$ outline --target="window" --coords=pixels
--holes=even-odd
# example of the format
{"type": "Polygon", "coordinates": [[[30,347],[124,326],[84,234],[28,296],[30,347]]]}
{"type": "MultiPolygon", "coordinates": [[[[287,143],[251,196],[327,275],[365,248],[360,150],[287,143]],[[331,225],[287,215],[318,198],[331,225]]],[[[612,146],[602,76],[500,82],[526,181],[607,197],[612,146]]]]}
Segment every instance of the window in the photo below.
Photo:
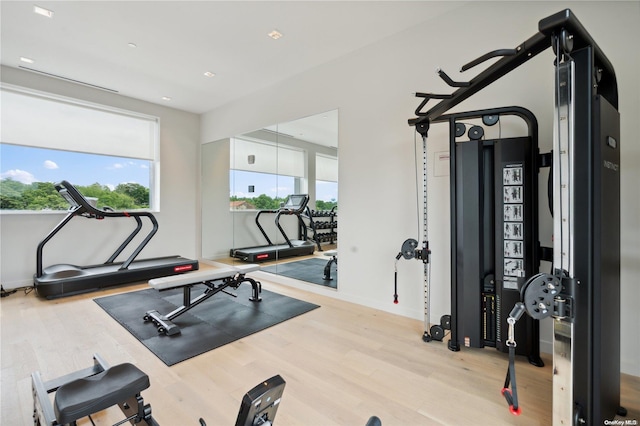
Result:
{"type": "Polygon", "coordinates": [[[288,195],[302,191],[301,184],[305,173],[305,154],[303,150],[268,142],[238,138],[233,138],[231,142],[230,149],[230,210],[277,209],[288,195]]]}
{"type": "Polygon", "coordinates": [[[337,158],[316,154],[316,210],[331,210],[332,208],[337,206],[338,196],[338,162],[337,158]]]}
{"type": "Polygon", "coordinates": [[[64,200],[56,195],[52,183],[65,179],[75,185],[87,196],[98,196],[98,207],[108,205],[115,209],[148,208],[157,209],[158,201],[159,118],[8,85],[1,85],[2,114],[1,119],[2,130],[0,148],[0,190],[1,208],[7,210],[67,209],[64,200]],[[28,202],[34,191],[40,191],[40,197],[46,197],[52,189],[55,196],[48,201],[28,202]],[[56,202],[59,197],[63,204],[56,202]]]}

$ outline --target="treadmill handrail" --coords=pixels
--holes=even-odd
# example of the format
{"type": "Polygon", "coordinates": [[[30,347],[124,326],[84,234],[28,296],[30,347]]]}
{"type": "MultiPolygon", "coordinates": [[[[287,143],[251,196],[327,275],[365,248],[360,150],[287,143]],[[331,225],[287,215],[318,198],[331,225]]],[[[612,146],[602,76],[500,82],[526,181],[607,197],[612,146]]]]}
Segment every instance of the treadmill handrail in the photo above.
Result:
{"type": "Polygon", "coordinates": [[[276,214],[275,221],[276,226],[285,239],[285,241],[289,247],[294,247],[284,230],[280,224],[280,217],[283,213],[288,215],[293,214],[286,211],[280,211],[276,214]]]}
{"type": "Polygon", "coordinates": [[[261,225],[259,221],[260,215],[264,213],[272,214],[276,214],[275,221],[276,226],[284,238],[289,247],[293,247],[293,245],[280,224],[279,219],[282,214],[291,215],[297,215],[299,223],[301,220],[300,215],[306,207],[309,201],[309,194],[292,194],[287,197],[287,200],[294,196],[303,196],[303,201],[296,209],[286,208],[286,201],[283,203],[281,208],[273,210],[260,210],[255,217],[256,224],[267,241],[268,245],[274,245],[261,225]]]}
{"type": "Polygon", "coordinates": [[[152,225],[152,229],[128,258],[124,261],[119,269],[127,269],[159,229],[157,221],[152,213],[147,211],[135,211],[129,212],[125,211],[103,210],[92,206],[89,202],[72,184],[64,180],[55,185],[56,190],[69,202],[71,206],[66,217],[40,242],[37,248],[36,264],[36,276],[41,277],[43,274],[43,251],[45,244],[53,238],[73,217],[78,216],[100,219],[108,217],[132,217],[136,220],[137,224],[136,228],[109,258],[104,264],[112,264],[115,260],[130,243],[142,228],[141,218],[145,217],[149,219],[152,225]]]}
{"type": "Polygon", "coordinates": [[[275,214],[279,212],[279,210],[261,210],[256,214],[255,218],[255,222],[258,228],[261,232],[267,241],[268,245],[273,245],[272,241],[270,239],[260,223],[259,218],[261,214],[266,213],[270,213],[275,214]]]}

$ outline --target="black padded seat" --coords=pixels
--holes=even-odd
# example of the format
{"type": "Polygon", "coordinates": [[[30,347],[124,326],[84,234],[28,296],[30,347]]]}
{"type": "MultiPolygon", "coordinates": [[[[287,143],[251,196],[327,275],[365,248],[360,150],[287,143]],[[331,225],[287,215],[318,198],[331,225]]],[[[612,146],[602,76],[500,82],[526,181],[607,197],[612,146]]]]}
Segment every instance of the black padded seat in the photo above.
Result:
{"type": "Polygon", "coordinates": [[[61,386],[56,393],[54,403],[54,409],[58,423],[67,424],[122,402],[139,393],[150,386],[149,377],[135,366],[129,363],[124,363],[112,367],[96,375],[76,380],[61,386]]]}

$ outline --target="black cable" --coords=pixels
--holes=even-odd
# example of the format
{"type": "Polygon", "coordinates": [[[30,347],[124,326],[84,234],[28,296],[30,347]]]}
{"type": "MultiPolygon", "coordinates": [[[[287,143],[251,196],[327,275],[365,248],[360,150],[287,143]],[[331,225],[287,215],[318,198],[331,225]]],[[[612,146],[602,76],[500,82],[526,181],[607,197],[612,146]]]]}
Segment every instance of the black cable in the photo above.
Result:
{"type": "Polygon", "coordinates": [[[7,291],[3,288],[5,287],[0,286],[0,297],[5,298],[3,297],[8,297],[8,296],[17,292],[17,289],[13,289],[9,291],[7,291]]]}
{"type": "Polygon", "coordinates": [[[9,290],[5,290],[3,286],[0,286],[0,297],[2,298],[7,297],[19,291],[19,290],[23,290],[25,295],[30,293],[30,292],[34,290],[35,286],[27,286],[16,288],[9,290]]]}
{"type": "Polygon", "coordinates": [[[510,412],[518,417],[521,413],[521,409],[519,406],[517,393],[515,369],[515,346],[509,345],[509,365],[502,393],[508,403],[510,412]],[[508,388],[511,384],[511,389],[508,388]]]}

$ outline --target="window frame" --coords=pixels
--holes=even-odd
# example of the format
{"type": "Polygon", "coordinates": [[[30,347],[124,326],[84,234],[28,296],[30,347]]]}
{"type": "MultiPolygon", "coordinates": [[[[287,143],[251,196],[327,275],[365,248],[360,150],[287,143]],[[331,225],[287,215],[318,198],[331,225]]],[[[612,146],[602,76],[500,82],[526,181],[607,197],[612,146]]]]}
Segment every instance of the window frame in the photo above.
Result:
{"type": "MultiPolygon", "coordinates": [[[[160,117],[80,99],[12,84],[0,82],[0,101],[2,97],[4,91],[16,93],[20,95],[33,97],[101,112],[148,121],[151,125],[149,138],[147,142],[152,158],[140,158],[115,152],[112,156],[148,161],[150,166],[149,175],[149,208],[144,210],[155,212],[160,212],[160,137],[161,121],[160,117]]],[[[8,141],[0,140],[0,143],[27,147],[49,149],[56,149],[61,151],[81,153],[89,155],[105,155],[103,154],[84,150],[62,149],[52,147],[46,148],[16,141],[8,141]]],[[[15,214],[19,213],[42,214],[58,213],[61,211],[33,210],[0,210],[0,214],[15,214]]]]}

